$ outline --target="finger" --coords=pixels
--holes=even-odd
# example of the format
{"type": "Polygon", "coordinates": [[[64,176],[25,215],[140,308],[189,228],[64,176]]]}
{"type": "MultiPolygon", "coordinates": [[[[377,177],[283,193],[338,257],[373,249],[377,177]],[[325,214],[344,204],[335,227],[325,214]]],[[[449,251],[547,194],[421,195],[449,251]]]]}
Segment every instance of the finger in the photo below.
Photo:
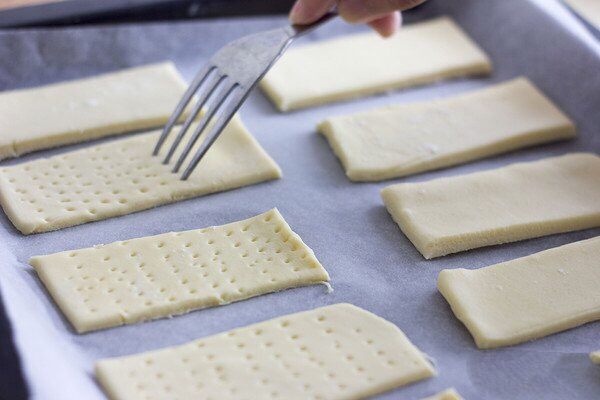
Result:
{"type": "Polygon", "coordinates": [[[383,17],[378,18],[368,23],[369,27],[370,26],[382,36],[385,37],[389,37],[393,35],[399,28],[401,24],[401,13],[397,11],[392,13],[388,14],[383,17]]]}
{"type": "Polygon", "coordinates": [[[394,11],[401,11],[412,8],[424,2],[426,0],[338,0],[338,12],[347,22],[356,23],[365,23],[384,16],[394,11]]]}
{"type": "Polygon", "coordinates": [[[289,16],[290,21],[294,24],[308,24],[314,22],[331,10],[336,3],[336,0],[297,0],[292,9],[289,16]]]}

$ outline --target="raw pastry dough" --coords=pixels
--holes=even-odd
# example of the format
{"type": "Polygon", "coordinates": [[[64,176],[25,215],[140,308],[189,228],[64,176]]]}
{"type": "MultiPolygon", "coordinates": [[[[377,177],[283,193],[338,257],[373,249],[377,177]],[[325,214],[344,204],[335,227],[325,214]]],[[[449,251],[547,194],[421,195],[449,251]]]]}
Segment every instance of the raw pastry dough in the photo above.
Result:
{"type": "Polygon", "coordinates": [[[442,79],[477,74],[481,75],[491,73],[491,64],[486,54],[449,18],[445,17],[403,28],[395,37],[384,40],[372,33],[347,36],[290,50],[274,66],[262,81],[260,85],[280,111],[286,111],[355,97],[364,96],[388,90],[430,83],[442,79]]]}
{"type": "Polygon", "coordinates": [[[565,0],[567,4],[568,4],[578,13],[592,25],[596,28],[600,30],[600,1],[596,0],[565,0]]]}
{"type": "Polygon", "coordinates": [[[596,364],[600,364],[600,351],[596,351],[591,353],[590,354],[590,358],[592,362],[596,364]]]}
{"type": "Polygon", "coordinates": [[[434,395],[423,399],[424,400],[463,400],[462,398],[454,388],[450,388],[434,395]]]}
{"type": "Polygon", "coordinates": [[[328,281],[329,277],[310,249],[291,229],[277,210],[273,209],[256,217],[222,226],[176,233],[170,233],[48,255],[33,257],[30,262],[54,299],[79,333],[183,313],[196,309],[220,305],[287,288],[328,281]]]}
{"type": "Polygon", "coordinates": [[[516,344],[566,330],[600,318],[600,269],[597,264],[600,257],[600,236],[591,239],[570,244],[544,251],[525,257],[476,270],[457,269],[441,271],[438,278],[438,288],[450,305],[457,318],[463,322],[471,333],[478,347],[484,349],[516,344]]]}
{"type": "Polygon", "coordinates": [[[480,247],[510,242],[552,234],[600,226],[600,157],[593,154],[575,153],[533,162],[518,163],[493,170],[417,183],[406,183],[389,186],[382,190],[382,197],[390,213],[405,234],[426,259],[480,247]]]}
{"type": "Polygon", "coordinates": [[[0,93],[0,159],[17,156],[32,151],[124,132],[164,125],[187,86],[171,62],[157,64],[134,68],[89,78],[35,88],[0,93]]]}
{"type": "Polygon", "coordinates": [[[151,398],[192,399],[302,399],[356,399],[363,398],[432,376],[436,373],[423,355],[395,325],[371,313],[349,304],[336,304],[259,323],[178,346],[136,355],[99,361],[96,366],[97,378],[111,399],[130,400],[151,398]]]}
{"type": "Polygon", "coordinates": [[[349,178],[354,181],[374,181],[398,177],[457,164],[527,146],[576,136],[574,124],[531,83],[525,77],[477,91],[446,99],[414,104],[389,106],[366,112],[345,116],[330,118],[318,126],[341,161],[349,178]]]}
{"type": "MultiPolygon", "coordinates": [[[[154,157],[150,155],[158,137],[159,132],[119,140],[50,158],[38,160],[0,169],[0,203],[13,224],[24,234],[43,232],[126,214],[193,197],[240,187],[281,177],[280,169],[243,126],[239,118],[235,117],[188,180],[180,181],[180,175],[171,173],[172,165],[162,165],[162,157],[154,157]]],[[[166,143],[162,150],[163,156],[171,143],[166,143]]],[[[170,136],[171,141],[176,136],[174,131],[170,136]]],[[[185,147],[180,144],[178,153],[185,147]]]]}

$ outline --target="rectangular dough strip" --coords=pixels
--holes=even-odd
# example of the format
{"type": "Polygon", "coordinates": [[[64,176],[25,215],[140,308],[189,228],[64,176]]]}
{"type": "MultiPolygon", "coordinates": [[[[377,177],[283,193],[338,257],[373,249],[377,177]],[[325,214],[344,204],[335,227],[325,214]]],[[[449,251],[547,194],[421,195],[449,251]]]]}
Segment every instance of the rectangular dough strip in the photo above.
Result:
{"type": "Polygon", "coordinates": [[[334,151],[341,161],[348,177],[354,181],[378,181],[450,166],[536,144],[575,137],[575,124],[526,78],[518,78],[513,80],[450,98],[420,103],[393,105],[355,114],[330,118],[318,125],[320,132],[326,137],[334,151]]]}
{"type": "MultiPolygon", "coordinates": [[[[179,175],[171,172],[172,165],[162,165],[162,155],[152,157],[152,150],[158,138],[159,132],[137,135],[130,138],[122,139],[45,159],[41,159],[8,167],[0,168],[0,204],[13,224],[24,234],[44,232],[130,213],[194,197],[241,187],[281,177],[280,169],[244,127],[238,117],[234,117],[202,162],[187,181],[181,181],[179,175]]],[[[170,148],[168,141],[163,147],[162,154],[170,148]]],[[[172,134],[168,140],[173,140],[176,135],[172,134]]],[[[182,150],[181,145],[174,159],[182,150]]],[[[201,140],[195,145],[200,146],[201,140]]]]}
{"type": "Polygon", "coordinates": [[[457,269],[441,271],[438,278],[438,288],[450,305],[457,318],[462,321],[470,332],[479,348],[485,349],[511,345],[542,337],[600,319],[600,269],[597,264],[600,259],[600,236],[590,239],[569,244],[510,261],[475,270],[457,269]]]}
{"type": "Polygon", "coordinates": [[[17,90],[0,93],[0,159],[18,156],[25,153],[66,144],[80,142],[110,135],[160,126],[166,122],[178,101],[186,89],[186,84],[171,61],[113,72],[84,79],[75,80],[34,88],[17,90]]]}
{"type": "Polygon", "coordinates": [[[221,226],[134,239],[90,248],[33,257],[30,262],[60,308],[79,333],[188,312],[192,310],[220,305],[279,290],[328,281],[329,277],[311,250],[289,226],[277,210],[275,209],[249,219],[221,226]]]}
{"type": "Polygon", "coordinates": [[[487,56],[462,30],[454,21],[447,17],[443,17],[405,27],[397,34],[385,40],[373,33],[350,35],[289,50],[273,67],[261,82],[261,87],[280,111],[286,111],[413,86],[426,84],[445,79],[473,75],[490,74],[492,67],[487,56]]]}
{"type": "Polygon", "coordinates": [[[389,186],[383,189],[381,193],[384,203],[394,220],[419,251],[428,259],[480,247],[516,241],[558,233],[584,229],[600,226],[600,156],[587,153],[574,153],[532,162],[518,163],[492,170],[416,183],[406,183],[389,186]]]}
{"type": "Polygon", "coordinates": [[[434,369],[424,356],[395,325],[371,313],[350,304],[337,304],[281,317],[205,338],[182,345],[125,357],[102,360],[96,364],[96,376],[110,398],[123,400],[174,398],[181,400],[206,399],[234,400],[247,397],[250,392],[252,399],[279,399],[294,400],[317,399],[339,400],[364,398],[435,375],[434,369]]]}

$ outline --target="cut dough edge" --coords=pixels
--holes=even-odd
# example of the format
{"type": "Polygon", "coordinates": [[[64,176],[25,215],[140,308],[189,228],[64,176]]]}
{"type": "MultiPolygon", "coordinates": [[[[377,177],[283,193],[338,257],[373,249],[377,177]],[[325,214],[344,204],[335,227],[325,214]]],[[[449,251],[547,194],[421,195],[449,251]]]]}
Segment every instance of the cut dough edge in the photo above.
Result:
{"type": "MultiPolygon", "coordinates": [[[[572,329],[600,319],[600,297],[593,297],[595,293],[593,289],[587,288],[588,292],[583,292],[584,288],[575,286],[595,277],[586,275],[585,270],[576,271],[573,265],[587,263],[583,266],[589,270],[594,261],[577,259],[582,255],[591,257],[600,252],[600,236],[571,243],[512,260],[473,270],[461,269],[443,269],[438,276],[438,289],[450,306],[454,315],[463,323],[480,349],[489,349],[520,344],[572,329]],[[546,311],[538,304],[547,300],[556,303],[574,301],[567,296],[575,291],[589,300],[590,304],[578,308],[568,316],[555,312],[547,316],[544,320],[526,325],[519,322],[532,319],[524,315],[517,315],[517,327],[509,331],[494,328],[494,322],[477,314],[492,315],[504,315],[506,310],[498,311],[503,304],[493,300],[493,296],[475,291],[474,284],[479,281],[477,288],[489,288],[489,291],[500,290],[511,290],[508,286],[515,279],[534,279],[525,270],[556,274],[553,282],[567,276],[575,276],[576,282],[570,281],[563,282],[566,288],[563,293],[549,294],[556,292],[556,284],[549,283],[549,278],[543,281],[544,292],[534,298],[522,299],[532,301],[538,315],[546,311]]],[[[517,296],[527,290],[518,291],[513,289],[512,298],[506,299],[506,305],[512,304],[513,308],[523,307],[517,296]]],[[[510,320],[496,322],[497,327],[510,326],[510,320]]]]}
{"type": "MultiPolygon", "coordinates": [[[[386,180],[454,166],[523,148],[553,141],[569,139],[576,136],[575,124],[559,108],[525,77],[520,77],[511,80],[446,98],[414,103],[389,105],[371,110],[329,118],[318,124],[317,129],[327,140],[332,150],[341,163],[348,178],[356,182],[365,182],[386,180]],[[367,147],[371,143],[368,138],[377,141],[381,137],[367,128],[357,129],[380,115],[391,121],[395,118],[402,122],[406,114],[416,119],[420,116],[431,115],[432,111],[450,110],[452,114],[488,103],[492,106],[496,101],[504,109],[508,92],[520,98],[529,97],[539,114],[543,108],[547,121],[540,122],[538,127],[523,127],[519,132],[515,132],[513,123],[504,137],[490,138],[487,143],[477,143],[468,137],[460,139],[473,142],[467,146],[446,151],[442,148],[429,155],[424,155],[415,151],[411,154],[399,154],[395,162],[370,166],[362,160],[365,155],[354,141],[354,136],[365,137],[367,147]],[[409,156],[415,158],[410,161],[409,156]]],[[[413,145],[410,128],[399,128],[396,136],[401,143],[404,135],[405,148],[413,145]]],[[[438,149],[438,145],[426,138],[419,144],[424,148],[438,149]]],[[[517,117],[514,110],[505,110],[511,119],[517,117]]],[[[481,126],[479,130],[485,133],[485,126],[481,126]]],[[[372,144],[373,149],[378,149],[377,144],[372,144]]],[[[437,121],[435,113],[431,118],[437,121]]],[[[440,136],[448,133],[440,131],[440,136]]],[[[478,122],[483,125],[485,119],[478,122]]],[[[387,139],[393,135],[385,135],[387,139]]]]}
{"type": "Polygon", "coordinates": [[[29,261],[56,304],[79,333],[179,315],[206,308],[223,305],[261,295],[293,288],[328,282],[329,275],[316,258],[314,253],[290,227],[276,208],[247,219],[218,226],[179,232],[172,232],[126,240],[92,247],[33,257],[29,261]],[[277,244],[280,236],[284,238],[282,244],[291,248],[282,252],[290,261],[272,266],[263,261],[253,265],[249,261],[239,262],[241,266],[226,263],[227,259],[235,261],[234,252],[228,253],[222,246],[239,247],[249,255],[253,247],[274,257],[276,252],[267,243],[277,244]],[[195,247],[199,245],[197,235],[205,233],[210,236],[218,250],[222,252],[223,266],[195,247]],[[100,315],[96,315],[81,311],[85,304],[76,297],[75,286],[83,287],[90,284],[95,284],[97,291],[87,294],[88,307],[97,307],[100,315]],[[158,292],[158,287],[169,288],[180,276],[189,281],[163,294],[158,292]],[[267,223],[277,225],[275,239],[261,234],[267,223]],[[155,245],[169,250],[162,262],[153,261],[160,257],[151,252],[155,245]],[[161,269],[176,268],[179,275],[173,279],[161,277],[161,269]],[[251,242],[247,243],[244,229],[248,229],[257,226],[251,242]],[[114,299],[105,295],[106,291],[122,294],[113,295],[121,300],[120,304],[107,305],[114,299]],[[278,278],[274,283],[259,279],[265,272],[278,278]],[[236,292],[227,285],[227,280],[234,280],[243,291],[236,292]],[[152,305],[136,305],[137,298],[130,293],[135,293],[142,300],[151,301],[152,305]],[[221,288],[210,290],[206,285],[215,279],[221,288]],[[189,249],[194,254],[192,259],[183,258],[181,254],[189,249]],[[80,278],[84,279],[70,287],[67,282],[80,278]],[[178,299],[171,303],[164,299],[175,295],[178,299]],[[132,279],[136,283],[129,287],[123,282],[132,279]],[[122,251],[131,252],[131,263],[122,251]],[[303,258],[299,259],[295,252],[304,252],[303,258]],[[151,285],[145,282],[149,274],[152,278],[151,285]],[[266,242],[260,249],[254,242],[266,242]],[[125,279],[112,277],[120,272],[125,279]],[[223,275],[223,267],[229,269],[228,275],[223,275]],[[188,289],[198,294],[187,296],[188,289]],[[221,232],[228,234],[220,242],[221,232]],[[79,270],[85,273],[83,277],[77,276],[79,270]],[[244,270],[252,266],[252,274],[244,270]],[[129,303],[132,309],[125,311],[129,303]],[[191,263],[192,268],[185,269],[191,263]]]}
{"type": "MultiPolygon", "coordinates": [[[[190,356],[190,364],[194,362],[193,351],[199,347],[217,353],[215,361],[210,360],[201,364],[207,367],[213,362],[217,364],[220,355],[231,361],[236,370],[242,367],[241,362],[236,361],[235,354],[225,348],[222,353],[218,353],[219,347],[223,348],[226,338],[244,337],[247,332],[259,332],[263,335],[268,334],[270,330],[284,324],[292,330],[294,326],[310,319],[324,317],[351,321],[364,325],[365,329],[377,329],[377,337],[388,350],[392,347],[394,352],[406,358],[405,362],[414,364],[412,373],[398,373],[394,376],[389,374],[385,381],[361,388],[349,397],[343,394],[340,398],[365,398],[436,375],[436,371],[419,350],[396,325],[372,313],[351,304],[339,303],[311,310],[283,316],[231,330],[180,345],[123,357],[104,359],[97,362],[94,369],[97,379],[110,398],[129,399],[137,398],[137,392],[131,379],[130,368],[136,369],[138,364],[152,362],[152,367],[160,370],[160,362],[153,362],[156,357],[161,358],[167,367],[181,353],[190,356]],[[388,340],[380,340],[384,337],[388,340]]],[[[315,341],[316,332],[310,332],[308,340],[313,340],[305,351],[316,352],[321,341],[315,341]]],[[[265,360],[267,355],[259,354],[263,366],[271,365],[271,374],[278,372],[279,364],[265,360]]],[[[300,398],[297,391],[290,396],[283,392],[284,398],[300,398]]],[[[270,336],[277,346],[278,336],[270,336]]],[[[292,350],[291,346],[282,350],[282,353],[292,350]]],[[[256,347],[260,344],[258,336],[253,335],[257,342],[256,347]]],[[[185,373],[185,364],[180,372],[185,373]]],[[[361,350],[354,348],[354,353],[361,350]]],[[[340,354],[340,362],[344,356],[340,354]]],[[[378,371],[368,371],[374,374],[378,371]]],[[[302,334],[309,332],[302,330],[302,334]]],[[[332,335],[336,334],[333,328],[332,335]]],[[[340,341],[345,339],[340,336],[340,341]]]]}
{"type": "Polygon", "coordinates": [[[591,361],[595,364],[596,364],[600,365],[600,350],[590,353],[589,357],[591,361]]]}

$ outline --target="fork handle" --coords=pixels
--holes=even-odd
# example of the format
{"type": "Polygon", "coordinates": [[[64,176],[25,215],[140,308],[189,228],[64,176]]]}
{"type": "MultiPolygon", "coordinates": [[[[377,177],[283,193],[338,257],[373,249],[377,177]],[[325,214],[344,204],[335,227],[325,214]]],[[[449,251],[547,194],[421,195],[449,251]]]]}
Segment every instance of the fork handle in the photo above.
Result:
{"type": "Polygon", "coordinates": [[[293,37],[298,37],[310,32],[321,25],[338,16],[337,11],[331,11],[321,17],[321,18],[314,22],[309,24],[305,24],[301,25],[297,24],[290,25],[287,29],[288,33],[293,37]]]}

